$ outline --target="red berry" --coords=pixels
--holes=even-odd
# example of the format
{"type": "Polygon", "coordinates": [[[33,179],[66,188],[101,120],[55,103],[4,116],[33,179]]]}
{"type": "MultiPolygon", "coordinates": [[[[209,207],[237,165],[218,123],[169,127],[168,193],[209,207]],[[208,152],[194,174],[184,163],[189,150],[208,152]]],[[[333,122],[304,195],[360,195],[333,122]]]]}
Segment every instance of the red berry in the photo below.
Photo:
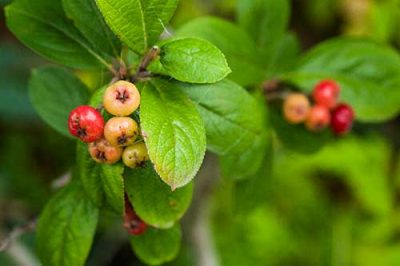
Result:
{"type": "Polygon", "coordinates": [[[71,111],[68,121],[69,131],[72,135],[77,137],[83,141],[88,143],[93,142],[101,138],[103,134],[104,124],[104,120],[102,116],[99,111],[92,107],[88,106],[80,106],[71,111]]]}
{"type": "Polygon", "coordinates": [[[147,224],[143,221],[138,216],[133,209],[126,195],[125,196],[125,208],[124,221],[123,225],[126,230],[127,230],[129,234],[134,235],[139,235],[143,234],[146,230],[147,228],[147,224]]]}
{"type": "Polygon", "coordinates": [[[324,106],[320,105],[316,105],[311,108],[308,116],[306,122],[306,127],[311,131],[320,131],[330,124],[330,114],[328,109],[324,106]]]}
{"type": "Polygon", "coordinates": [[[322,105],[327,107],[327,108],[331,109],[335,107],[339,96],[340,91],[340,87],[339,86],[335,81],[331,80],[323,80],[315,86],[315,87],[312,94],[314,100],[318,105],[322,105]]]}
{"type": "Polygon", "coordinates": [[[343,135],[349,132],[351,129],[354,118],[354,113],[352,109],[349,105],[342,103],[335,107],[335,108],[332,113],[332,117],[331,126],[333,132],[337,135],[343,135]]]}
{"type": "Polygon", "coordinates": [[[292,93],[287,96],[284,102],[283,107],[283,113],[285,118],[289,123],[296,124],[303,122],[307,117],[309,111],[310,105],[308,98],[304,95],[300,93],[292,93]]]}

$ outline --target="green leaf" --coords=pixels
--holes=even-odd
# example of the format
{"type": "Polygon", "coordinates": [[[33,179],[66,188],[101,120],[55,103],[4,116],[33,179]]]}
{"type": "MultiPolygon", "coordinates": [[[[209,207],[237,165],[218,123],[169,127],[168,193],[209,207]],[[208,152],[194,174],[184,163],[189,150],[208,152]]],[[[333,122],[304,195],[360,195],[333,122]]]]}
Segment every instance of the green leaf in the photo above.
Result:
{"type": "Polygon", "coordinates": [[[249,37],[247,33],[237,26],[230,22],[214,17],[203,17],[191,21],[179,28],[175,35],[182,37],[195,37],[204,39],[212,43],[219,48],[226,57],[228,64],[232,71],[228,78],[243,86],[254,85],[262,82],[265,75],[259,56],[256,51],[256,47],[254,41],[249,37]]]}
{"type": "Polygon", "coordinates": [[[260,126],[260,130],[259,134],[254,136],[253,140],[248,139],[245,143],[245,145],[238,146],[228,154],[222,157],[221,158],[221,168],[223,176],[235,179],[244,179],[252,176],[259,170],[267,149],[267,146],[270,140],[270,134],[267,130],[268,121],[266,116],[267,112],[264,97],[260,94],[255,94],[255,104],[258,105],[258,113],[252,114],[260,126]]]}
{"type": "Polygon", "coordinates": [[[295,67],[298,60],[300,56],[300,44],[298,38],[293,34],[289,33],[284,35],[282,39],[277,44],[272,55],[269,58],[269,63],[267,67],[268,71],[268,77],[273,77],[280,73],[291,71],[295,67]]]}
{"type": "Polygon", "coordinates": [[[70,111],[80,105],[85,104],[88,98],[88,91],[84,84],[75,76],[70,72],[62,68],[54,67],[47,67],[45,68],[37,69],[33,71],[29,84],[29,94],[31,102],[41,118],[57,131],[65,136],[70,137],[67,123],[70,111]]]}
{"type": "Polygon", "coordinates": [[[225,80],[214,84],[204,85],[198,85],[178,84],[186,94],[195,102],[204,121],[207,135],[207,148],[212,151],[221,155],[225,155],[222,160],[223,174],[231,178],[238,179],[247,177],[255,173],[260,166],[264,153],[265,146],[267,142],[266,129],[265,104],[262,99],[257,99],[250,95],[244,89],[233,82],[225,80]]]}
{"type": "Polygon", "coordinates": [[[61,0],[41,0],[40,2],[27,0],[14,0],[6,9],[7,24],[9,29],[14,33],[21,42],[39,54],[49,59],[61,64],[72,67],[86,69],[93,68],[110,67],[105,59],[95,51],[91,45],[73,25],[66,17],[62,5],[61,0]]]}
{"type": "Polygon", "coordinates": [[[70,19],[73,20],[75,25],[87,39],[96,50],[97,52],[106,56],[118,58],[120,57],[121,45],[118,39],[108,27],[103,18],[96,4],[95,0],[63,0],[63,5],[65,12],[70,19]]]}
{"type": "Polygon", "coordinates": [[[256,209],[260,207],[265,206],[266,201],[270,195],[271,186],[270,179],[272,176],[273,161],[274,151],[270,142],[263,157],[261,166],[256,173],[247,179],[234,182],[233,186],[234,200],[233,204],[234,210],[235,215],[247,215],[256,209]]]}
{"type": "Polygon", "coordinates": [[[365,122],[381,122],[396,116],[400,110],[400,65],[400,56],[396,51],[387,46],[366,40],[346,38],[338,38],[324,43],[311,50],[300,62],[298,66],[294,72],[283,75],[284,80],[294,83],[303,90],[307,92],[311,91],[314,85],[322,79],[329,78],[336,79],[342,88],[341,96],[340,100],[351,104],[355,111],[356,119],[365,122]]]}
{"type": "Polygon", "coordinates": [[[74,181],[56,194],[47,204],[40,217],[37,228],[37,247],[38,255],[44,265],[58,266],[71,265],[84,265],[92,243],[97,224],[99,211],[86,196],[79,184],[74,181]]]}
{"type": "Polygon", "coordinates": [[[80,178],[84,189],[89,197],[96,205],[101,206],[105,203],[116,213],[122,215],[124,210],[124,187],[123,176],[124,166],[120,163],[114,164],[112,165],[100,164],[94,161],[89,154],[87,144],[78,141],[77,154],[78,170],[80,174],[80,178]]]}
{"type": "Polygon", "coordinates": [[[207,148],[216,153],[222,155],[237,151],[242,152],[253,143],[255,139],[259,138],[265,127],[265,118],[264,114],[265,110],[260,103],[244,89],[232,81],[224,80],[214,84],[195,85],[180,83],[176,84],[195,102],[205,124],[207,139],[207,148]]]}
{"type": "Polygon", "coordinates": [[[147,264],[152,265],[159,265],[170,261],[174,259],[178,254],[180,248],[181,242],[181,231],[179,225],[176,225],[170,229],[165,230],[149,227],[147,231],[143,234],[138,236],[131,237],[131,243],[132,247],[138,258],[147,264]]]}
{"type": "Polygon", "coordinates": [[[82,186],[90,199],[98,206],[102,206],[104,199],[104,194],[103,187],[100,182],[101,171],[100,164],[96,163],[91,157],[88,151],[88,147],[85,143],[78,141],[77,146],[77,162],[79,174],[82,186]]]}
{"type": "Polygon", "coordinates": [[[278,1],[274,0],[238,0],[237,7],[238,19],[240,24],[250,35],[255,41],[257,45],[264,48],[273,45],[283,37],[283,33],[285,32],[288,25],[290,14],[290,5],[288,0],[282,0],[278,1]]]}
{"type": "Polygon", "coordinates": [[[175,39],[167,42],[161,46],[160,61],[169,75],[180,81],[194,83],[214,83],[226,77],[231,71],[224,56],[219,49],[207,41],[193,38],[184,38],[182,39],[175,39]]]}
{"type": "Polygon", "coordinates": [[[243,150],[236,150],[233,152],[222,157],[220,161],[222,173],[223,176],[237,180],[242,179],[248,178],[256,173],[259,169],[263,160],[266,150],[266,146],[268,142],[267,135],[265,132],[264,134],[254,139],[252,143],[243,150]]]}
{"type": "Polygon", "coordinates": [[[178,188],[183,186],[190,182],[198,171],[203,160],[206,148],[205,131],[203,122],[194,104],[183,93],[180,88],[173,83],[158,78],[151,83],[146,84],[142,92],[141,109],[141,121],[142,131],[148,150],[150,159],[155,164],[155,169],[163,181],[170,185],[172,189],[178,188]]]}
{"type": "Polygon", "coordinates": [[[106,201],[109,205],[116,213],[123,214],[124,210],[124,182],[123,178],[124,166],[122,163],[117,163],[112,165],[102,164],[101,167],[101,173],[99,178],[101,178],[101,182],[103,189],[106,201]]]}
{"type": "Polygon", "coordinates": [[[177,6],[178,0],[96,0],[97,4],[110,28],[116,33],[125,44],[134,51],[142,55],[148,48],[156,43],[165,26],[169,21],[174,13],[177,6]]]}
{"type": "Polygon", "coordinates": [[[154,170],[150,163],[143,168],[133,169],[126,170],[125,179],[125,184],[127,193],[136,213],[148,224],[160,228],[168,228],[170,227],[183,216],[190,204],[192,197],[193,187],[192,183],[182,188],[172,191],[160,178],[154,170]]]}

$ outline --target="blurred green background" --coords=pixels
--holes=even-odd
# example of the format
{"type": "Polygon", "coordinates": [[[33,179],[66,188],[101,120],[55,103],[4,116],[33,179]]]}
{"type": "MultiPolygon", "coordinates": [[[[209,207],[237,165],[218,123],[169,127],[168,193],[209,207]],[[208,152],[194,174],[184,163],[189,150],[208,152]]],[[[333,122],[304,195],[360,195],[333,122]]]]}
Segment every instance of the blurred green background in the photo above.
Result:
{"type": "MultiPolygon", "coordinates": [[[[400,265],[400,117],[384,124],[376,125],[357,125],[352,135],[329,144],[316,154],[301,155],[286,150],[275,140],[270,146],[262,168],[257,175],[248,180],[235,183],[229,179],[218,178],[216,157],[209,156],[198,179],[199,184],[192,207],[182,222],[185,235],[181,253],[177,259],[169,265],[252,265],[400,265]],[[214,182],[202,183],[211,176],[214,182]]],[[[42,60],[20,44],[5,27],[3,6],[12,1],[0,0],[0,161],[0,238],[4,236],[14,228],[37,216],[54,190],[54,181],[70,170],[75,158],[74,142],[61,136],[42,122],[35,113],[29,101],[27,87],[31,68],[51,63],[42,60]]],[[[400,0],[293,0],[290,29],[298,36],[303,51],[325,39],[340,35],[365,36],[400,48],[400,0]]],[[[141,265],[132,253],[118,221],[113,221],[104,214],[95,241],[88,265],[141,265]]],[[[171,26],[172,30],[193,18],[211,14],[231,20],[235,20],[235,0],[182,0],[180,6],[171,26]]],[[[38,265],[34,252],[34,233],[27,233],[14,242],[5,252],[0,253],[0,265],[38,265]]],[[[78,73],[92,88],[96,88],[96,77],[88,73],[78,73]]]]}

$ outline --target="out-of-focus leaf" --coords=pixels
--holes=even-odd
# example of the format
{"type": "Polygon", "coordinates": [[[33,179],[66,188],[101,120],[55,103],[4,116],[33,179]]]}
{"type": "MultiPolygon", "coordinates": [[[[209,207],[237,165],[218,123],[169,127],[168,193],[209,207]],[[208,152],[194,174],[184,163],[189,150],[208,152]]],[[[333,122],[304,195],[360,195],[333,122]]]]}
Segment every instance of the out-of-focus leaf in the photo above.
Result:
{"type": "Polygon", "coordinates": [[[179,225],[175,225],[175,226],[169,229],[164,229],[148,228],[144,234],[137,236],[131,238],[131,244],[134,251],[140,260],[150,265],[159,265],[170,261],[174,259],[177,255],[179,251],[181,242],[181,231],[179,225]]]}
{"type": "Polygon", "coordinates": [[[250,35],[253,38],[260,49],[260,53],[264,56],[264,60],[269,60],[274,53],[276,46],[281,40],[283,37],[288,25],[290,14],[290,4],[288,0],[238,0],[237,7],[238,19],[240,24],[250,35]]]}
{"type": "Polygon", "coordinates": [[[67,137],[71,137],[71,136],[68,130],[68,121],[69,113],[75,108],[80,105],[85,104],[88,99],[88,91],[84,84],[75,76],[70,72],[62,68],[56,67],[47,67],[39,69],[33,71],[29,85],[29,95],[32,103],[41,118],[57,131],[67,137]]]}

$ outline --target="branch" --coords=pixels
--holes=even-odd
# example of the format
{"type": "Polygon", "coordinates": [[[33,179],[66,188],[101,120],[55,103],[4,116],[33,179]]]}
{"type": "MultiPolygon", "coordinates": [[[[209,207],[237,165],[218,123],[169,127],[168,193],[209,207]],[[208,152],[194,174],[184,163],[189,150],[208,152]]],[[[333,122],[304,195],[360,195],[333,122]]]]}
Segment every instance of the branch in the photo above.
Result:
{"type": "Polygon", "coordinates": [[[14,241],[22,235],[26,233],[31,232],[35,229],[37,220],[36,217],[35,217],[27,223],[21,226],[17,227],[14,228],[1,242],[0,240],[0,252],[3,252],[7,250],[11,245],[13,241],[14,241]]]}
{"type": "Polygon", "coordinates": [[[149,51],[143,58],[137,70],[135,75],[132,77],[131,82],[133,83],[139,79],[146,78],[151,76],[151,74],[147,69],[151,62],[157,58],[160,52],[160,48],[157,46],[153,46],[149,51]]]}

